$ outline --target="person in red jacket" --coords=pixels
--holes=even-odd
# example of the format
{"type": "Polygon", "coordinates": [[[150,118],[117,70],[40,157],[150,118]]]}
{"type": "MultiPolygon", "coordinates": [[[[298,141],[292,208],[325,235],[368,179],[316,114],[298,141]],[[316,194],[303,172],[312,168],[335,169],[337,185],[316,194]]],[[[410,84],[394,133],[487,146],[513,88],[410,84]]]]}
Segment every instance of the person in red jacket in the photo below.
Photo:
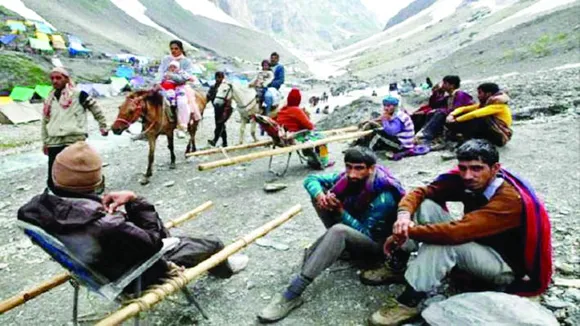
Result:
{"type": "Polygon", "coordinates": [[[298,89],[294,88],[290,92],[287,99],[287,107],[282,108],[275,119],[278,124],[284,127],[285,130],[291,132],[296,132],[306,130],[313,130],[315,127],[306,113],[303,109],[299,107],[301,102],[301,94],[298,89]]]}

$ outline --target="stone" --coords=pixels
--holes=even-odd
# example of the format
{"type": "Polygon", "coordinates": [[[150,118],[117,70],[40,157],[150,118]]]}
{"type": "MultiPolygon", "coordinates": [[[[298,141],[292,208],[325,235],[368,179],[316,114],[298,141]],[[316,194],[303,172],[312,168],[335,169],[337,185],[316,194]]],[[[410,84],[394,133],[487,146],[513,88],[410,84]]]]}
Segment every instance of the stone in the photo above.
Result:
{"type": "Polygon", "coordinates": [[[264,247],[268,247],[281,251],[285,251],[289,249],[289,246],[285,244],[272,241],[272,240],[265,238],[261,238],[255,241],[255,243],[259,246],[264,247]]]}
{"type": "Polygon", "coordinates": [[[169,181],[165,183],[162,185],[165,187],[171,187],[175,185],[175,181],[169,181]]]}
{"type": "Polygon", "coordinates": [[[551,312],[542,306],[527,299],[514,295],[496,292],[482,292],[478,293],[467,293],[454,296],[446,300],[432,304],[422,312],[422,316],[429,325],[434,326],[465,325],[511,325],[515,324],[532,326],[559,326],[558,322],[551,312]]]}
{"type": "Polygon", "coordinates": [[[103,162],[102,165],[103,168],[106,167],[110,165],[111,164],[107,162],[103,162]]]}
{"type": "Polygon", "coordinates": [[[267,192],[276,192],[284,189],[287,188],[287,185],[282,183],[267,183],[265,184],[264,185],[264,191],[267,192]]]}
{"type": "Polygon", "coordinates": [[[555,309],[561,309],[566,308],[572,305],[570,302],[567,302],[556,297],[545,297],[544,300],[544,305],[550,308],[555,309]]]}
{"type": "Polygon", "coordinates": [[[570,288],[564,293],[563,297],[577,302],[580,302],[580,290],[575,288],[570,288]]]}
{"type": "Polygon", "coordinates": [[[569,275],[574,274],[575,269],[573,265],[570,264],[557,261],[556,262],[556,270],[560,272],[565,275],[569,275]]]}

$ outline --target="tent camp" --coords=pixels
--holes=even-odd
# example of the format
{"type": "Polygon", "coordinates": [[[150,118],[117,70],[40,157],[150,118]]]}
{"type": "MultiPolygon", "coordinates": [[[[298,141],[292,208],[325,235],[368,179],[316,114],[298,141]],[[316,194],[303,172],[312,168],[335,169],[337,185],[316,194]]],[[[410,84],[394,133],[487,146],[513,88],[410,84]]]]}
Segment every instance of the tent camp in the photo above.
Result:
{"type": "Polygon", "coordinates": [[[8,20],[6,23],[6,25],[10,28],[12,32],[25,32],[27,29],[23,22],[16,21],[12,21],[8,20]]]}
{"type": "Polygon", "coordinates": [[[11,98],[8,96],[0,96],[0,105],[8,104],[13,102],[11,98]]]}
{"type": "Polygon", "coordinates": [[[51,35],[51,39],[53,48],[62,50],[63,49],[67,49],[66,44],[62,36],[60,35],[51,35]]]}
{"type": "Polygon", "coordinates": [[[54,51],[52,47],[50,46],[49,41],[44,41],[34,38],[29,38],[30,46],[34,49],[42,51],[52,52],[54,51]]]}
{"type": "Polygon", "coordinates": [[[23,87],[18,87],[18,86],[13,88],[12,92],[10,94],[10,98],[15,101],[18,101],[23,102],[28,101],[32,98],[35,93],[35,90],[31,88],[23,87]]]}
{"type": "Polygon", "coordinates": [[[69,40],[69,45],[68,49],[69,53],[70,56],[83,55],[89,55],[92,51],[86,48],[80,43],[74,42],[69,40]]]}
{"type": "Polygon", "coordinates": [[[120,77],[112,77],[110,78],[111,82],[111,88],[115,96],[121,93],[126,86],[128,86],[128,80],[124,78],[120,77]]]}
{"type": "Polygon", "coordinates": [[[48,85],[37,85],[34,90],[35,91],[35,95],[38,95],[40,98],[45,99],[47,98],[49,94],[52,89],[52,86],[48,85]]]}
{"type": "Polygon", "coordinates": [[[8,45],[14,41],[17,37],[17,35],[13,34],[8,34],[0,37],[0,43],[4,45],[8,45]]]}
{"type": "Polygon", "coordinates": [[[36,31],[35,34],[36,39],[43,41],[50,42],[48,35],[42,32],[36,31]]]}
{"type": "Polygon", "coordinates": [[[118,77],[122,77],[127,79],[131,79],[134,75],[134,70],[130,67],[122,65],[120,65],[117,69],[115,74],[117,78],[118,77]]]}
{"type": "Polygon", "coordinates": [[[29,106],[25,105],[21,103],[12,102],[4,105],[0,105],[0,123],[7,124],[17,124],[30,122],[39,120],[42,118],[39,112],[29,106]]]}

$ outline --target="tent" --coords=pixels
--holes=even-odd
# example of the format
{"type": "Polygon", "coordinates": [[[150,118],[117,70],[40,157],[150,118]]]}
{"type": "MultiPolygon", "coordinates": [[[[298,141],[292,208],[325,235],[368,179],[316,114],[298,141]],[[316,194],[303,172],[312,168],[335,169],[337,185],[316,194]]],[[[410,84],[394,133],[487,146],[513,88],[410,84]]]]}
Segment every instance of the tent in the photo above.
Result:
{"type": "Polygon", "coordinates": [[[39,112],[28,106],[18,103],[12,102],[4,105],[0,105],[0,123],[10,124],[8,123],[16,124],[25,123],[39,120],[42,118],[39,112]]]}
{"type": "Polygon", "coordinates": [[[0,43],[6,45],[7,45],[13,42],[17,37],[17,35],[13,34],[8,34],[0,37],[0,43]]]}
{"type": "Polygon", "coordinates": [[[52,89],[52,86],[48,85],[37,85],[34,90],[36,94],[38,94],[42,99],[46,99],[48,95],[52,89]]]}
{"type": "Polygon", "coordinates": [[[32,98],[35,93],[35,90],[31,88],[22,87],[18,87],[18,86],[13,88],[12,92],[10,94],[10,98],[15,101],[22,101],[20,102],[28,101],[32,98]]]}
{"type": "Polygon", "coordinates": [[[70,43],[76,43],[81,45],[82,47],[83,41],[82,43],[81,39],[76,36],[72,35],[68,35],[68,39],[70,43]]]}
{"type": "Polygon", "coordinates": [[[5,24],[14,32],[14,31],[19,32],[25,32],[27,29],[25,25],[21,22],[11,22],[13,23],[9,23],[5,24]]]}
{"type": "Polygon", "coordinates": [[[44,41],[34,38],[29,38],[30,46],[34,49],[40,50],[43,51],[53,51],[53,49],[50,45],[48,41],[44,41]]]}
{"type": "Polygon", "coordinates": [[[9,103],[13,103],[12,99],[8,96],[0,96],[0,105],[9,104],[9,103]]]}
{"type": "Polygon", "coordinates": [[[124,78],[120,77],[112,77],[110,78],[111,82],[111,85],[113,92],[114,95],[116,95],[122,91],[128,84],[128,80],[124,78]]]}
{"type": "Polygon", "coordinates": [[[145,83],[145,80],[140,76],[135,76],[130,80],[130,84],[132,88],[138,88],[142,87],[145,83]]]}
{"type": "Polygon", "coordinates": [[[81,43],[74,42],[69,40],[69,45],[68,50],[70,55],[72,56],[82,54],[88,55],[91,51],[83,46],[81,43]]]}
{"type": "Polygon", "coordinates": [[[38,33],[39,32],[46,34],[52,34],[54,29],[44,23],[40,22],[35,22],[35,26],[38,33]]]}
{"type": "Polygon", "coordinates": [[[62,36],[60,35],[51,35],[51,39],[53,48],[56,49],[67,49],[66,44],[62,36]]]}
{"type": "Polygon", "coordinates": [[[111,87],[111,85],[103,84],[79,84],[78,87],[80,90],[84,91],[90,95],[91,96],[96,98],[99,97],[108,97],[112,96],[111,87]]]}
{"type": "Polygon", "coordinates": [[[43,41],[50,42],[48,35],[42,32],[36,31],[38,32],[35,32],[36,39],[43,41]]]}
{"type": "Polygon", "coordinates": [[[134,75],[134,70],[130,67],[122,65],[118,67],[115,74],[118,77],[122,77],[127,79],[131,79],[134,75]]]}
{"type": "Polygon", "coordinates": [[[193,64],[191,70],[191,71],[193,74],[197,74],[199,75],[203,74],[203,70],[204,71],[201,65],[197,64],[193,64]]]}

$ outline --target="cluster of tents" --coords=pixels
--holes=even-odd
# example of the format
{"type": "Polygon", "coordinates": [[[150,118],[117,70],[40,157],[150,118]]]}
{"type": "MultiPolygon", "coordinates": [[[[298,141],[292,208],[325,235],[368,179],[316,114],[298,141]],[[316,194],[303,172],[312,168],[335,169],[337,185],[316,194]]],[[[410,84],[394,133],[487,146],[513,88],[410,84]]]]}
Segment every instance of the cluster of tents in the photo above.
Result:
{"type": "Polygon", "coordinates": [[[87,49],[79,38],[73,35],[68,35],[68,46],[63,36],[57,33],[56,29],[46,23],[38,21],[31,21],[7,20],[5,24],[10,30],[10,34],[0,35],[0,45],[7,46],[15,45],[20,35],[27,38],[27,44],[34,50],[46,53],[51,53],[57,50],[68,51],[71,56],[91,54],[91,50],[87,49]]]}

